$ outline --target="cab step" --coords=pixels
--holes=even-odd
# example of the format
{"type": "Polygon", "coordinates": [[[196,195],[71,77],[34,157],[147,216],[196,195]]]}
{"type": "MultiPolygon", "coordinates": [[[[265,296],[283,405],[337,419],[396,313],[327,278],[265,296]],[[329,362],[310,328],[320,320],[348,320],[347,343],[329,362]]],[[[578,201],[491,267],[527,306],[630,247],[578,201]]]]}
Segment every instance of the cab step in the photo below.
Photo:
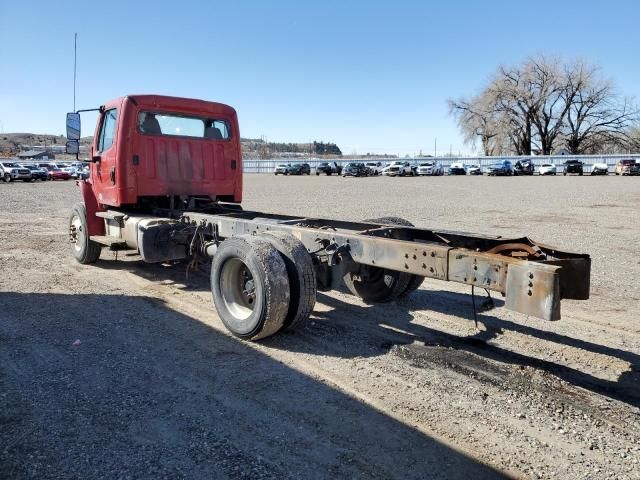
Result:
{"type": "Polygon", "coordinates": [[[125,250],[129,248],[126,243],[123,239],[114,237],[106,236],[101,236],[93,235],[95,236],[90,236],[90,240],[105,246],[109,247],[110,250],[125,250]]]}

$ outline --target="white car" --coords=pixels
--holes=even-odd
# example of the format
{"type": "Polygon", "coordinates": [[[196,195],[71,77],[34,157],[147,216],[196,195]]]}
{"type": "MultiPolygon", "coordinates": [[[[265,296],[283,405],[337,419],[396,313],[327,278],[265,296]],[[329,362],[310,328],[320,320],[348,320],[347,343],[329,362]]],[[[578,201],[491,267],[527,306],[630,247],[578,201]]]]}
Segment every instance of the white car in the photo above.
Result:
{"type": "Polygon", "coordinates": [[[16,163],[4,161],[0,163],[0,178],[6,182],[10,182],[15,180],[32,181],[32,176],[30,170],[16,163]]]}
{"type": "Polygon", "coordinates": [[[472,164],[467,167],[467,171],[469,175],[482,175],[482,170],[479,164],[472,164]]]}
{"type": "Polygon", "coordinates": [[[289,165],[285,164],[279,164],[275,167],[274,171],[274,175],[280,175],[278,174],[288,175],[289,171],[289,165]]]}
{"type": "Polygon", "coordinates": [[[591,171],[591,175],[608,175],[608,167],[607,163],[593,163],[591,171]]]}
{"type": "Polygon", "coordinates": [[[540,165],[539,171],[539,175],[556,175],[557,173],[556,165],[548,163],[547,163],[540,165]]]}
{"type": "Polygon", "coordinates": [[[401,161],[394,161],[383,169],[382,174],[386,176],[398,176],[413,175],[413,171],[409,162],[401,161]]]}
{"type": "Polygon", "coordinates": [[[368,169],[369,171],[369,175],[374,176],[380,175],[382,173],[383,167],[382,163],[380,162],[366,162],[365,165],[368,169]]]}
{"type": "Polygon", "coordinates": [[[435,176],[444,175],[444,170],[441,164],[437,161],[427,161],[425,162],[419,162],[417,169],[417,175],[422,176],[432,175],[435,176]]]}

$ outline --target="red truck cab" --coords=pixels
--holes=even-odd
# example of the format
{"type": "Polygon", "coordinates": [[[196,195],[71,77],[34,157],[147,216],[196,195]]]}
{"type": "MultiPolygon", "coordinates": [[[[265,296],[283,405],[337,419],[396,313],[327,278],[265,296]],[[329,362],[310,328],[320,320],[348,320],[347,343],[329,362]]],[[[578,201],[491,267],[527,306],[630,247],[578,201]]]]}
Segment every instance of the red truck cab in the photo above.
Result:
{"type": "Polygon", "coordinates": [[[177,197],[200,197],[238,203],[242,201],[242,165],[240,139],[237,115],[233,108],[223,104],[199,100],[156,95],[130,95],[106,102],[100,109],[100,117],[97,124],[91,149],[91,172],[89,182],[92,188],[82,188],[86,203],[93,203],[85,197],[92,192],[100,208],[138,206],[148,201],[156,202],[177,197]]]}

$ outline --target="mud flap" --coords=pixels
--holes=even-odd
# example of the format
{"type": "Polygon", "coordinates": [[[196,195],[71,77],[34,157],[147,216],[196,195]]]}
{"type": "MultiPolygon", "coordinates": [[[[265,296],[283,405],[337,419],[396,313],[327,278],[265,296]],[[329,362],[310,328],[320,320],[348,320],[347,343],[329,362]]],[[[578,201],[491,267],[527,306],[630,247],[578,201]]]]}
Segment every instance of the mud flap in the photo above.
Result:
{"type": "Polygon", "coordinates": [[[536,264],[529,263],[524,265],[509,264],[507,274],[505,307],[511,310],[546,320],[560,320],[560,273],[561,267],[552,265],[536,264]]]}

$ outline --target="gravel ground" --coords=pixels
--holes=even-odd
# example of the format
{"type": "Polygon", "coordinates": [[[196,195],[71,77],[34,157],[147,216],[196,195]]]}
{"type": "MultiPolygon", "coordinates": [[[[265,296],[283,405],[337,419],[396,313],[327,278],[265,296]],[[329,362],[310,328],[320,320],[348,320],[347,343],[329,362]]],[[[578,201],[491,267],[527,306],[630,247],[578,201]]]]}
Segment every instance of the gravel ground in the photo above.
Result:
{"type": "Polygon", "coordinates": [[[67,211],[81,196],[72,182],[0,185],[0,445],[0,478],[503,478],[640,478],[640,287],[636,281],[640,263],[632,251],[640,233],[640,179],[615,177],[495,178],[480,177],[396,178],[279,177],[255,175],[245,177],[245,207],[270,212],[345,219],[400,215],[420,226],[513,236],[525,234],[539,241],[592,255],[592,298],[586,302],[564,301],[561,322],[545,322],[498,308],[482,315],[479,332],[474,329],[468,288],[429,280],[406,301],[372,307],[340,291],[320,295],[309,326],[253,344],[230,338],[212,308],[206,272],[186,278],[183,268],[142,265],[138,257],[104,252],[96,266],[80,266],[71,259],[66,238],[67,211]]]}

